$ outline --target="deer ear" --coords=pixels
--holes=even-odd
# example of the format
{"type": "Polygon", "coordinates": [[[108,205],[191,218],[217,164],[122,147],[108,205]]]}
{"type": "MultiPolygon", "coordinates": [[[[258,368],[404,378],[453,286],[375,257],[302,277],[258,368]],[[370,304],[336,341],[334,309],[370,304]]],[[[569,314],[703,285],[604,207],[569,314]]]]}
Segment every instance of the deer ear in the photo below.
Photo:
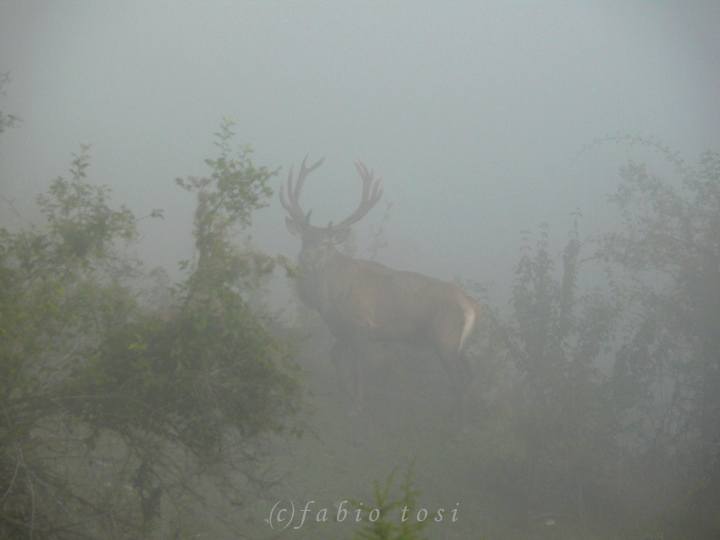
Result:
{"type": "Polygon", "coordinates": [[[293,220],[288,217],[285,218],[287,228],[292,235],[297,236],[301,236],[302,232],[301,226],[297,222],[293,220]]]}
{"type": "Polygon", "coordinates": [[[341,244],[346,241],[352,229],[350,228],[344,228],[333,232],[332,237],[332,243],[338,245],[336,244],[341,244]]]}

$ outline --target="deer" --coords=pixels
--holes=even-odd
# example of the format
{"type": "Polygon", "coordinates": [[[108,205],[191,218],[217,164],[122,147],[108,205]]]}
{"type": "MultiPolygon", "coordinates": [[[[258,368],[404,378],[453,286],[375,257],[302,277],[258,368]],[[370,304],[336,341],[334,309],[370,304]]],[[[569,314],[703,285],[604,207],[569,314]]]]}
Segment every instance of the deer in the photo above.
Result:
{"type": "Polygon", "coordinates": [[[354,412],[359,412],[363,405],[363,385],[360,371],[366,362],[370,343],[393,341],[429,347],[436,353],[450,378],[457,404],[453,414],[464,425],[471,371],[464,350],[482,312],[481,306],[454,285],[416,272],[395,270],[374,261],[358,259],[341,253],[337,247],[348,239],[352,226],[369,213],[382,197],[381,178],[375,179],[373,171],[359,161],[354,164],[362,182],[362,195],[356,210],[337,224],[330,223],[325,227],[310,225],[311,211],[304,212],[298,201],[307,177],[324,163],[324,157],[307,167],[307,155],[301,165],[294,186],[292,165],[287,180],[287,200],[281,184],[279,199],[288,215],[285,219],[288,231],[301,239],[296,286],[302,302],[319,313],[334,339],[330,355],[342,388],[341,362],[346,353],[350,353],[351,396],[354,400],[354,412]]]}

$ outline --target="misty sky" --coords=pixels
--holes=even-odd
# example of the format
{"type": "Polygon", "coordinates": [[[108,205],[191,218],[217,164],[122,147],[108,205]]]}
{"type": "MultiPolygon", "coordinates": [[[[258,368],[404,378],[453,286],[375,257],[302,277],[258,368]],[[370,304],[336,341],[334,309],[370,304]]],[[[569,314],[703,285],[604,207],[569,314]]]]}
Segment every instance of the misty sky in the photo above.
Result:
{"type": "MultiPolygon", "coordinates": [[[[0,71],[12,74],[0,110],[22,116],[23,123],[0,137],[0,193],[30,218],[33,197],[69,168],[70,155],[84,143],[92,143],[90,179],[111,185],[118,199],[142,216],[157,207],[165,209],[166,220],[148,225],[143,252],[155,263],[168,263],[187,256],[191,243],[186,233],[194,201],[173,184],[174,177],[205,174],[204,158],[215,155],[211,137],[223,117],[235,119],[239,142],[253,142],[256,163],[283,169],[274,186],[309,152],[311,160],[327,154],[326,164],[313,176],[301,202],[319,225],[342,219],[356,205],[360,184],[352,162],[360,158],[384,178],[385,200],[394,202],[388,233],[389,249],[381,254],[380,262],[450,280],[456,276],[503,282],[516,262],[520,231],[547,221],[560,250],[575,207],[583,213],[583,234],[593,233],[609,219],[603,198],[618,184],[617,167],[634,155],[631,149],[608,145],[583,153],[584,146],[609,132],[652,134],[691,157],[706,149],[720,150],[720,3],[714,2],[123,2],[0,1],[0,71]]],[[[276,198],[257,216],[253,236],[267,253],[295,256],[300,246],[288,233],[276,198]]],[[[378,223],[385,207],[381,202],[361,226],[360,255],[364,253],[369,227],[378,223]]],[[[11,210],[0,202],[4,223],[11,210]]]]}

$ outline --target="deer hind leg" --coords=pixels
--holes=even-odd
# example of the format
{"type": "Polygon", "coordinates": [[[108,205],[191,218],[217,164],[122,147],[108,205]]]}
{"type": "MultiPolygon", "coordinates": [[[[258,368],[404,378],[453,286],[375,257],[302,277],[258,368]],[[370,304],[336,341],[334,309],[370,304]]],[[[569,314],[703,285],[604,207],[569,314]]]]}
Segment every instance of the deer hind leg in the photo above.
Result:
{"type": "Polygon", "coordinates": [[[466,431],[467,409],[467,403],[470,392],[472,373],[467,359],[460,349],[463,336],[460,332],[456,334],[448,332],[437,336],[436,343],[436,351],[450,379],[454,403],[452,416],[462,431],[466,431]]]}
{"type": "Polygon", "coordinates": [[[450,378],[454,401],[453,416],[462,432],[466,430],[467,412],[467,402],[470,390],[470,368],[466,358],[460,353],[447,353],[443,358],[443,363],[450,378]]]}

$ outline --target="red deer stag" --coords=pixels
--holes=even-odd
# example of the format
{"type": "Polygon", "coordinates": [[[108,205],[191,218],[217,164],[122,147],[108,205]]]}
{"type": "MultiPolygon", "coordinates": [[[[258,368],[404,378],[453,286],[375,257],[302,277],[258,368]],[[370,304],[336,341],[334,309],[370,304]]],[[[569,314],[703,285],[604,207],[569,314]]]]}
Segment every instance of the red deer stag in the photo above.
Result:
{"type": "Polygon", "coordinates": [[[362,378],[359,373],[371,341],[401,341],[413,344],[421,343],[432,348],[440,358],[451,379],[457,400],[459,420],[462,424],[465,414],[465,402],[471,370],[462,352],[481,312],[479,304],[465,295],[454,285],[413,272],[393,270],[373,261],[355,259],[341,253],[335,247],[347,239],[352,225],[364,217],[381,199],[380,179],[374,181],[374,172],[360,162],[355,164],[363,184],[362,197],[357,209],[339,224],[319,227],[310,224],[311,211],[306,213],[300,208],[299,199],[306,177],[323,163],[324,158],[306,168],[307,157],[303,160],[294,188],[291,167],[287,183],[288,201],[281,186],[280,201],[290,216],[285,218],[289,231],[302,240],[299,262],[298,291],[302,301],[319,312],[336,341],[332,348],[331,356],[340,377],[340,359],[347,350],[351,352],[352,391],[356,408],[362,407],[362,378]]]}

